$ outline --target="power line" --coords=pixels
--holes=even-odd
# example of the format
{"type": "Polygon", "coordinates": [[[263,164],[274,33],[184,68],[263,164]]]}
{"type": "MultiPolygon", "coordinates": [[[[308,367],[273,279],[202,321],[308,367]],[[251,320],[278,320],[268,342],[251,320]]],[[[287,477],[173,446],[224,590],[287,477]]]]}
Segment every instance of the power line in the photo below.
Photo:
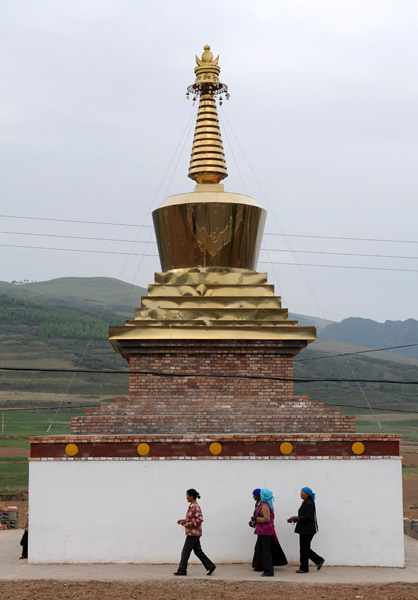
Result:
{"type": "MultiPolygon", "coordinates": [[[[394,346],[375,349],[369,349],[358,351],[343,353],[323,355],[318,357],[304,358],[296,358],[293,363],[305,362],[303,361],[320,360],[326,358],[331,358],[343,356],[349,356],[359,354],[369,353],[374,352],[378,352],[396,349],[414,347],[418,346],[418,343],[409,344],[394,346]]],[[[331,339],[329,338],[321,338],[324,339],[331,339]]]]}
{"type": "MultiPolygon", "coordinates": [[[[323,264],[297,263],[273,261],[259,261],[259,264],[270,264],[289,266],[304,266],[309,267],[332,268],[358,270],[373,270],[382,271],[405,272],[418,272],[418,269],[404,269],[400,268],[378,267],[357,266],[351,265],[329,265],[323,264]]],[[[26,245],[0,244],[1,247],[9,247],[29,249],[49,250],[58,251],[104,254],[136,256],[159,257],[157,254],[140,253],[94,250],[68,248],[44,247],[26,245]]]]}
{"type": "Polygon", "coordinates": [[[49,250],[58,251],[77,252],[86,253],[109,254],[117,255],[140,256],[158,257],[158,254],[148,254],[142,253],[122,252],[113,251],[95,250],[81,249],[67,248],[47,247],[43,247],[24,245],[0,244],[0,246],[5,247],[9,247],[30,249],[49,250]]]}
{"type": "Polygon", "coordinates": [[[43,217],[21,216],[4,215],[0,215],[1,219],[2,218],[22,219],[43,221],[58,222],[79,223],[84,224],[107,225],[113,226],[136,227],[154,227],[151,225],[146,225],[127,223],[104,222],[83,220],[67,219],[47,218],[43,217]]]}
{"type": "MultiPolygon", "coordinates": [[[[416,411],[401,409],[378,407],[373,404],[373,410],[388,412],[404,413],[411,414],[418,414],[418,411],[416,411]]],[[[367,410],[365,408],[359,405],[343,404],[339,404],[323,403],[324,406],[343,408],[351,408],[356,409],[367,410]]]]}
{"type": "MultiPolygon", "coordinates": [[[[335,252],[318,251],[306,250],[296,250],[292,249],[292,253],[307,254],[313,254],[339,256],[349,256],[364,257],[392,259],[407,259],[418,260],[418,256],[410,256],[388,255],[361,253],[335,252]]],[[[268,248],[268,251],[273,252],[290,252],[286,249],[274,249],[268,248]]]]}
{"type": "MultiPolygon", "coordinates": [[[[101,404],[74,405],[67,406],[72,403],[67,403],[67,405],[47,406],[39,407],[29,407],[25,408],[19,407],[0,407],[0,412],[39,412],[44,410],[51,411],[55,409],[68,410],[80,409],[89,408],[100,408],[101,404]]],[[[114,402],[114,400],[110,400],[110,402],[114,402]]]]}
{"type": "Polygon", "coordinates": [[[143,243],[145,244],[150,243],[157,244],[153,241],[146,241],[127,239],[122,239],[106,238],[98,237],[78,236],[51,234],[31,233],[23,232],[0,231],[0,234],[11,235],[23,235],[41,237],[59,238],[68,239],[75,239],[95,241],[117,242],[130,243],[143,243]]]}
{"type": "MultiPolygon", "coordinates": [[[[341,269],[362,270],[392,271],[397,272],[418,272],[418,269],[404,269],[400,268],[378,267],[357,266],[347,265],[331,265],[321,264],[301,263],[279,262],[273,262],[273,264],[288,266],[301,266],[310,267],[333,268],[341,269]]],[[[259,261],[259,264],[271,264],[270,262],[266,261],[259,261]]]]}
{"type": "Polygon", "coordinates": [[[408,240],[390,239],[368,238],[355,237],[335,236],[331,236],[309,235],[302,234],[268,233],[266,232],[262,235],[271,236],[296,237],[301,238],[323,239],[336,240],[356,241],[360,241],[384,243],[397,243],[418,244],[418,240],[408,240]]]}
{"type": "Polygon", "coordinates": [[[139,370],[121,371],[82,369],[35,368],[13,367],[0,367],[0,371],[48,372],[71,373],[112,374],[122,374],[126,375],[133,374],[138,374],[163,377],[184,378],[194,377],[215,378],[261,380],[268,380],[289,382],[302,383],[334,382],[345,383],[387,383],[397,385],[418,385],[418,380],[412,381],[386,380],[362,379],[326,378],[314,379],[301,379],[281,377],[270,377],[251,375],[230,375],[218,374],[196,373],[167,373],[155,371],[145,371],[139,370]]]}
{"type": "MultiPolygon", "coordinates": [[[[264,232],[265,236],[297,237],[301,238],[324,239],[336,240],[359,241],[374,242],[418,244],[418,240],[381,239],[377,238],[366,238],[342,236],[324,236],[316,235],[294,234],[282,233],[264,232]]],[[[61,222],[85,224],[128,227],[144,227],[153,228],[153,225],[148,225],[128,223],[107,222],[83,220],[51,218],[27,216],[4,215],[0,215],[0,218],[20,219],[45,221],[54,222],[61,222]]]]}
{"type": "MultiPolygon", "coordinates": [[[[86,240],[91,241],[99,241],[125,243],[131,243],[156,244],[155,241],[136,240],[128,239],[79,236],[52,234],[35,233],[27,232],[5,231],[0,231],[0,234],[7,235],[13,235],[39,237],[66,239],[86,240]]],[[[418,260],[418,256],[381,255],[381,254],[360,253],[338,252],[315,251],[309,250],[294,250],[293,248],[292,253],[307,254],[314,254],[336,256],[346,256],[367,257],[376,258],[395,259],[418,260]]],[[[261,251],[272,252],[281,252],[283,253],[290,252],[290,250],[264,247],[261,251]]]]}

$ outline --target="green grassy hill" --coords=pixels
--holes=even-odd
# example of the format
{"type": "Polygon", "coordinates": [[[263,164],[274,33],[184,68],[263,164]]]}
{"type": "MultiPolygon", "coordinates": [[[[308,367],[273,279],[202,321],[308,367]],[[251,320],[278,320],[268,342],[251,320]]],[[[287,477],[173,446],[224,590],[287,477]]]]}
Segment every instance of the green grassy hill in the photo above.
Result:
{"type": "MultiPolygon", "coordinates": [[[[45,282],[16,285],[0,282],[0,367],[13,367],[70,369],[78,367],[101,370],[127,370],[127,364],[111,347],[108,341],[108,326],[122,323],[133,316],[133,312],[145,290],[114,279],[113,278],[61,278],[45,282]]],[[[41,406],[48,402],[62,402],[64,397],[66,405],[93,402],[127,392],[127,375],[51,373],[16,371],[0,371],[0,406],[41,406]]],[[[400,356],[387,352],[335,356],[339,354],[361,351],[363,348],[338,341],[320,338],[295,358],[295,378],[364,378],[380,380],[417,380],[418,360],[400,356]]],[[[361,389],[356,383],[317,382],[295,384],[297,394],[308,394],[310,399],[344,407],[345,412],[369,412],[362,390],[366,392],[369,401],[378,408],[395,408],[414,410],[416,403],[416,386],[396,386],[388,383],[364,384],[361,389]]],[[[329,321],[297,314],[300,324],[311,324],[326,332],[329,321]]]]}
{"type": "MultiPolygon", "coordinates": [[[[333,379],[355,379],[407,381],[418,381],[418,360],[400,356],[389,352],[361,353],[365,348],[337,341],[319,338],[303,351],[294,361],[294,370],[295,378],[312,379],[328,378],[333,379]]],[[[317,382],[319,383],[295,383],[295,390],[301,394],[308,394],[311,400],[324,402],[331,405],[343,407],[343,412],[359,414],[371,412],[366,400],[380,413],[378,409],[417,410],[417,385],[396,385],[384,382],[363,384],[349,383],[317,382]]]]}
{"type": "Polygon", "coordinates": [[[89,306],[94,307],[105,304],[116,312],[120,311],[127,314],[132,314],[132,309],[138,306],[141,296],[146,295],[146,290],[141,287],[124,282],[114,278],[96,277],[79,278],[75,277],[65,277],[47,281],[17,285],[6,282],[0,282],[0,292],[19,298],[39,300],[45,300],[49,302],[60,303],[64,306],[72,305],[76,306],[81,304],[83,312],[89,306]]]}
{"type": "MultiPolygon", "coordinates": [[[[79,286],[77,280],[56,280],[56,287],[51,282],[38,294],[40,284],[29,284],[20,286],[4,285],[0,286],[0,367],[24,367],[30,369],[67,369],[82,368],[98,370],[128,370],[126,361],[112,349],[108,341],[108,325],[123,324],[125,318],[132,316],[133,308],[127,307],[122,311],[122,293],[117,291],[114,281],[103,278],[99,283],[94,277],[92,291],[83,299],[84,279],[79,286]],[[107,287],[115,293],[109,293],[107,307],[103,301],[107,287]],[[50,297],[44,292],[49,288],[51,292],[50,297]],[[110,301],[115,303],[112,308],[110,301]]],[[[96,402],[105,397],[127,392],[127,376],[106,374],[80,374],[2,370],[0,374],[0,406],[44,406],[46,401],[56,403],[62,401],[64,395],[69,396],[65,403],[96,402]]]]}

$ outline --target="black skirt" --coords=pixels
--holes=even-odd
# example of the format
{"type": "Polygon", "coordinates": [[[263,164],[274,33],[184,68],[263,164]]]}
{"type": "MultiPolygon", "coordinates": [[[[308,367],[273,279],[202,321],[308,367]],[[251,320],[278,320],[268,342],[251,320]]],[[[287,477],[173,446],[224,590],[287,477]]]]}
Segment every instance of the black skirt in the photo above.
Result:
{"type": "MultiPolygon", "coordinates": [[[[275,533],[272,539],[272,552],[273,566],[283,566],[289,563],[288,562],[275,533]]],[[[263,570],[263,566],[258,559],[255,552],[252,563],[252,568],[256,570],[263,570]]]]}

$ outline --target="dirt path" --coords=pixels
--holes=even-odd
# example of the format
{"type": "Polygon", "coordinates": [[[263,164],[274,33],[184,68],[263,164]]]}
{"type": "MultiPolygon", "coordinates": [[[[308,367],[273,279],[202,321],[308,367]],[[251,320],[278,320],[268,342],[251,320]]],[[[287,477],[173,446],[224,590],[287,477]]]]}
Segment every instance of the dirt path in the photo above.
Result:
{"type": "Polygon", "coordinates": [[[309,586],[302,584],[284,584],[279,581],[256,583],[240,583],[218,582],[207,579],[202,581],[184,581],[172,583],[141,583],[137,584],[119,583],[109,583],[98,581],[80,582],[33,581],[17,582],[0,582],[0,597],[4,600],[52,600],[131,600],[136,599],[153,600],[183,600],[187,598],[202,600],[253,600],[258,597],[267,600],[302,600],[306,598],[317,600],[418,600],[418,584],[356,585],[320,585],[309,586]]]}

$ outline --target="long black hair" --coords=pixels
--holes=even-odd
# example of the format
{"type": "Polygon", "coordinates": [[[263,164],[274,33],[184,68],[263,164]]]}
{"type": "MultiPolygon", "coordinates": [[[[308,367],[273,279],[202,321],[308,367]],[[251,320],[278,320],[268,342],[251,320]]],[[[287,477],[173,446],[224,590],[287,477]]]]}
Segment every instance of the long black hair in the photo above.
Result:
{"type": "Polygon", "coordinates": [[[193,497],[196,500],[201,498],[200,494],[193,488],[189,489],[188,488],[187,493],[188,495],[193,497]]]}

